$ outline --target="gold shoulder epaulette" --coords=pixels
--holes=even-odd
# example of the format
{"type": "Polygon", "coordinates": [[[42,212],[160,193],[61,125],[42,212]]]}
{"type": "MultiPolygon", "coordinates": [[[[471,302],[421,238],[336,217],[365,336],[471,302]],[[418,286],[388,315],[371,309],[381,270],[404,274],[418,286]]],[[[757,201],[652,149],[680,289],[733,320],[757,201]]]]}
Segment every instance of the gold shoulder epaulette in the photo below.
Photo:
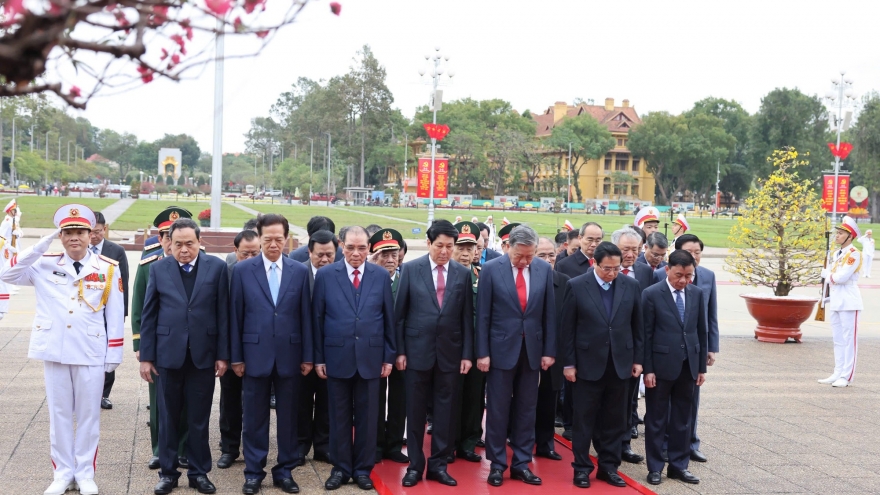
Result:
{"type": "Polygon", "coordinates": [[[157,243],[147,246],[144,247],[144,251],[147,251],[158,248],[162,245],[160,243],[157,243]]]}
{"type": "Polygon", "coordinates": [[[200,250],[202,251],[206,251],[204,246],[200,246],[200,250]]]}
{"type": "Polygon", "coordinates": [[[139,262],[139,265],[144,265],[156,260],[159,259],[159,255],[154,255],[147,258],[143,259],[139,262]]]}
{"type": "Polygon", "coordinates": [[[61,256],[65,253],[61,252],[51,252],[43,254],[43,256],[61,256]]]}
{"type": "Polygon", "coordinates": [[[118,261],[108,257],[100,253],[99,257],[100,259],[113,265],[118,265],[119,263],[118,261]]]}

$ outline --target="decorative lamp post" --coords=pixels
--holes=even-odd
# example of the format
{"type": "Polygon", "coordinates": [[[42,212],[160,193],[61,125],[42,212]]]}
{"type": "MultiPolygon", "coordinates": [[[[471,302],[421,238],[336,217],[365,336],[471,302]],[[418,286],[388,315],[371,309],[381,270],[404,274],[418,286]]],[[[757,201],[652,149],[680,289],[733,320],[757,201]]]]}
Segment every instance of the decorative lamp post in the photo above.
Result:
{"type": "MultiPolygon", "coordinates": [[[[445,71],[450,79],[455,75],[454,71],[445,69],[441,64],[441,59],[448,63],[445,64],[448,68],[449,55],[441,55],[439,46],[435,46],[435,53],[432,55],[425,55],[425,60],[429,61],[433,60],[433,67],[430,72],[432,80],[431,105],[433,112],[433,119],[432,123],[436,126],[437,120],[437,111],[442,108],[442,91],[438,91],[441,77],[445,71]]],[[[434,222],[434,200],[436,146],[437,138],[431,136],[431,161],[430,184],[430,195],[428,209],[428,228],[434,222]]],[[[424,69],[419,69],[420,76],[424,76],[427,71],[424,69]]],[[[448,126],[445,131],[448,132],[448,126]]]]}
{"type": "Polygon", "coordinates": [[[852,115],[852,108],[855,104],[856,96],[852,87],[853,81],[852,77],[845,77],[846,71],[840,70],[840,76],[832,78],[833,88],[826,93],[825,97],[832,106],[836,106],[836,115],[833,116],[836,129],[836,146],[831,150],[835,157],[834,168],[834,186],[832,200],[832,223],[838,223],[838,183],[841,158],[846,158],[846,154],[839,152],[841,148],[841,133],[849,127],[852,115]],[[844,108],[848,109],[844,116],[844,108]]]}
{"type": "Polygon", "coordinates": [[[313,166],[314,144],[314,138],[307,138],[310,142],[310,165],[309,188],[309,201],[311,201],[313,192],[312,191],[312,182],[313,166]]]}

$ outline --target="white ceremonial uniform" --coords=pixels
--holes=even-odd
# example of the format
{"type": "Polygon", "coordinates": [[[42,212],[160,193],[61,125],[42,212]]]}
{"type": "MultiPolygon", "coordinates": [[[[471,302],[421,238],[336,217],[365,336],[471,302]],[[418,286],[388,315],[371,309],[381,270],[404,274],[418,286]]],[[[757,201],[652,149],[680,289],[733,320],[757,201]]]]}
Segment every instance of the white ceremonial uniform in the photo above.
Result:
{"type": "MultiPolygon", "coordinates": [[[[17,245],[20,241],[21,230],[13,230],[13,217],[6,215],[2,222],[0,222],[0,263],[4,264],[8,262],[18,251],[17,247],[12,247],[14,237],[17,245]]],[[[0,281],[0,319],[3,319],[8,312],[10,296],[9,288],[5,282],[0,281]]]]}
{"type": "Polygon", "coordinates": [[[857,239],[862,245],[863,267],[861,271],[866,278],[870,278],[875,247],[875,242],[873,238],[865,235],[857,239]]]}
{"type": "Polygon", "coordinates": [[[41,239],[36,245],[13,256],[0,270],[0,280],[10,284],[33,286],[36,292],[36,313],[31,334],[28,358],[43,360],[50,421],[51,456],[55,480],[92,480],[94,475],[100,429],[100,405],[104,380],[105,367],[114,367],[122,362],[124,309],[121,277],[115,261],[87,252],[78,275],[73,261],[66,253],[45,253],[58,234],[54,233],[41,239]],[[74,434],[74,415],[76,419],[76,434],[74,434]]]}
{"type": "Polygon", "coordinates": [[[833,259],[831,263],[829,281],[829,300],[825,308],[831,312],[830,319],[833,334],[835,365],[834,374],[850,382],[853,380],[856,363],[858,319],[863,308],[863,303],[858,286],[859,272],[862,262],[861,253],[851,245],[834,252],[833,259]]]}

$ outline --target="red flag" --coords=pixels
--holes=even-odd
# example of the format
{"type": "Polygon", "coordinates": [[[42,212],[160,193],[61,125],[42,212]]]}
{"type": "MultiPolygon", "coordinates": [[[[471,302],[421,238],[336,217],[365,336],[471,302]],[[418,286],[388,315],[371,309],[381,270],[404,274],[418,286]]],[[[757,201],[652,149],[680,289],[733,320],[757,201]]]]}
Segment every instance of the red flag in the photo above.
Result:
{"type": "Polygon", "coordinates": [[[838,157],[842,160],[846,159],[850,152],[852,151],[853,147],[851,143],[844,142],[841,143],[839,148],[833,143],[828,143],[829,148],[833,156],[838,157]]]}
{"type": "Polygon", "coordinates": [[[425,123],[423,125],[429,137],[439,140],[441,140],[450,132],[450,128],[444,124],[439,124],[425,123]]]}

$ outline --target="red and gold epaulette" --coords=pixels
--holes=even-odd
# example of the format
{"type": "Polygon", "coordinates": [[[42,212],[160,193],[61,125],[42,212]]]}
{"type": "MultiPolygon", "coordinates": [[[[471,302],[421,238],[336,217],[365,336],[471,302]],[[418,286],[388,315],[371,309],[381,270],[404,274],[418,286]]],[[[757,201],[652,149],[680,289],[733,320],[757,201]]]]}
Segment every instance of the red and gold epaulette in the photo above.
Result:
{"type": "Polygon", "coordinates": [[[850,247],[850,252],[855,252],[856,250],[857,249],[853,246],[850,247]]]}
{"type": "Polygon", "coordinates": [[[118,261],[108,257],[102,254],[101,253],[98,257],[104,261],[113,265],[118,265],[119,263],[118,261]]]}
{"type": "Polygon", "coordinates": [[[62,256],[65,253],[61,252],[51,252],[43,254],[43,256],[48,257],[62,256]]]}
{"type": "Polygon", "coordinates": [[[156,260],[160,258],[160,256],[158,255],[154,255],[140,261],[138,265],[144,265],[156,260]]]}

